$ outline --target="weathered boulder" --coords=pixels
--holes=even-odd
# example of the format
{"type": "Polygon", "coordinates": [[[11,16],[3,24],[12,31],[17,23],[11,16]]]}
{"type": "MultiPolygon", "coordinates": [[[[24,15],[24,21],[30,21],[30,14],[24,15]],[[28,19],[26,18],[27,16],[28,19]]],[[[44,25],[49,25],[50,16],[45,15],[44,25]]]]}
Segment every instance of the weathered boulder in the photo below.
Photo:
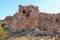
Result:
{"type": "Polygon", "coordinates": [[[13,16],[7,16],[4,20],[8,22],[10,24],[13,20],[14,19],[13,16]]]}

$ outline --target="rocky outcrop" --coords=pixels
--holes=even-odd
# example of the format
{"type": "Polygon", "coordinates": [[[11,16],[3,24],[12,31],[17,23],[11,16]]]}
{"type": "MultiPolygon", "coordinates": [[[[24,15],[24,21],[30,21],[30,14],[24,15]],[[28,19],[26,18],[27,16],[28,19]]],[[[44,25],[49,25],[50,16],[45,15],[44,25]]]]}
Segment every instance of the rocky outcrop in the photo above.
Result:
{"type": "Polygon", "coordinates": [[[6,17],[5,20],[7,20],[8,24],[9,22],[10,30],[16,31],[20,31],[23,30],[32,29],[38,26],[38,15],[39,11],[38,13],[38,7],[30,5],[28,6],[23,6],[19,5],[19,12],[15,14],[14,15],[13,17],[11,16],[6,17]]]}
{"type": "MultiPolygon", "coordinates": [[[[29,34],[31,32],[31,34],[38,35],[47,35],[47,33],[50,37],[50,35],[54,35],[57,34],[57,30],[58,31],[60,27],[59,28],[60,24],[59,26],[60,20],[60,15],[58,14],[49,14],[51,13],[47,14],[49,13],[39,12],[39,10],[37,6],[29,5],[30,6],[25,6],[19,5],[19,9],[17,13],[16,11],[16,15],[15,13],[14,16],[8,16],[4,19],[8,22],[7,28],[9,32],[13,32],[17,34],[18,32],[20,36],[20,32],[22,35],[24,33],[27,34],[25,32],[28,30],[32,30],[32,31],[28,31],[29,34]],[[39,29],[37,32],[36,29],[39,29]],[[21,33],[21,32],[22,32],[22,33],[21,33]]],[[[3,26],[6,27],[6,26],[7,25],[3,26]]]]}

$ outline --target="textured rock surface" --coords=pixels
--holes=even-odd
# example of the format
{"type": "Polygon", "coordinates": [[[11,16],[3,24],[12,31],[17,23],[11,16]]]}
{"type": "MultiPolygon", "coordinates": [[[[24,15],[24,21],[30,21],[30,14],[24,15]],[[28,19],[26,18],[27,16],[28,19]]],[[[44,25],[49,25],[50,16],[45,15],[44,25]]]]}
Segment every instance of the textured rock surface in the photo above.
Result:
{"type": "MultiPolygon", "coordinates": [[[[8,23],[7,27],[8,26],[7,28],[9,33],[12,32],[17,33],[15,34],[20,33],[22,32],[22,34],[25,34],[25,31],[29,30],[33,30],[31,31],[27,32],[29,33],[31,32],[31,34],[39,35],[41,35],[39,34],[46,35],[48,34],[49,36],[53,34],[53,35],[57,34],[57,31],[60,30],[59,27],[60,29],[60,13],[58,14],[53,14],[41,12],[39,12],[39,10],[37,6],[29,5],[30,6],[25,6],[19,5],[19,9],[17,13],[16,11],[16,15],[15,13],[14,16],[7,16],[5,19],[8,23]],[[36,29],[40,29],[38,30],[36,32],[36,29]]],[[[6,26],[6,25],[5,24],[5,26],[6,26]]],[[[19,34],[19,35],[20,35],[21,34],[19,34]]]]}
{"type": "Polygon", "coordinates": [[[10,27],[9,28],[14,31],[19,31],[23,30],[32,29],[36,27],[37,27],[38,23],[38,15],[39,11],[38,13],[38,7],[30,5],[28,6],[23,6],[19,5],[19,12],[15,14],[14,15],[13,17],[11,16],[6,17],[5,20],[7,20],[7,22],[8,22],[10,27]]]}

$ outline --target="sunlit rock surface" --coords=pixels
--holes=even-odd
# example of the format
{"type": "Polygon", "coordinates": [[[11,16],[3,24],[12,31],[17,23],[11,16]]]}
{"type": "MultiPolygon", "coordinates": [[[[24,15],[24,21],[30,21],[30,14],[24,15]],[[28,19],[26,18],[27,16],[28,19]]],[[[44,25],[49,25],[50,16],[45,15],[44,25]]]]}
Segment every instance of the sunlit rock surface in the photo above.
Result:
{"type": "MultiPolygon", "coordinates": [[[[39,8],[36,6],[31,5],[27,6],[25,6],[19,5],[19,7],[18,12],[15,12],[17,13],[12,16],[8,16],[3,20],[7,21],[8,24],[3,27],[6,28],[8,30],[9,35],[13,36],[17,36],[26,35],[30,33],[32,35],[37,36],[41,35],[39,36],[53,36],[60,35],[60,31],[59,33],[60,29],[60,13],[56,14],[45,13],[43,12],[39,12],[39,8]],[[7,26],[8,27],[6,27],[6,26],[7,26]],[[37,29],[38,29],[38,30],[37,31],[37,29]]],[[[0,23],[1,25],[1,20],[0,23]]]]}

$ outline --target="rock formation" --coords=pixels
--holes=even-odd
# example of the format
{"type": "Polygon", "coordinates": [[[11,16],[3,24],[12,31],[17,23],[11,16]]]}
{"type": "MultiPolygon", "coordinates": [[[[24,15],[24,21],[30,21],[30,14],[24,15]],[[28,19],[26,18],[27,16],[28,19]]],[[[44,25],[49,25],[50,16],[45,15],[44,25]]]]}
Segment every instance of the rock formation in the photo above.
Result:
{"type": "Polygon", "coordinates": [[[23,30],[23,33],[26,29],[26,31],[29,30],[27,31],[32,30],[31,33],[32,31],[31,35],[32,34],[36,32],[36,34],[40,35],[38,34],[46,35],[47,32],[48,35],[53,34],[53,35],[58,33],[56,32],[58,31],[60,27],[59,22],[60,24],[60,15],[58,14],[53,14],[41,12],[39,12],[39,10],[37,6],[29,5],[30,6],[25,6],[19,5],[19,9],[17,13],[16,11],[16,15],[15,13],[14,16],[8,16],[3,20],[6,20],[8,22],[8,26],[6,27],[6,25],[3,27],[7,28],[9,32],[10,31],[11,32],[12,31],[16,33],[16,32],[20,32],[20,34],[23,30]],[[38,29],[38,31],[35,30],[38,29]],[[33,32],[33,30],[34,30],[34,31],[33,32]]]}

